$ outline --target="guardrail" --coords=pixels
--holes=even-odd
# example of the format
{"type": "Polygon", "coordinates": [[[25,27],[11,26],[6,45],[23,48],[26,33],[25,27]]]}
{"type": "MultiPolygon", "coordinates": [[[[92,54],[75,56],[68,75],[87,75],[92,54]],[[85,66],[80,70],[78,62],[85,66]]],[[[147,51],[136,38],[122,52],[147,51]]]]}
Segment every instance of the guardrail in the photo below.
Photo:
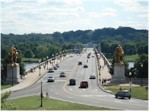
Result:
{"type": "Polygon", "coordinates": [[[45,61],[41,62],[37,65],[32,68],[31,68],[25,72],[25,76],[28,75],[28,74],[33,72],[37,69],[38,69],[43,66],[45,68],[45,70],[48,64],[49,63],[53,65],[53,64],[57,58],[58,60],[67,55],[67,53],[64,53],[66,54],[55,56],[57,57],[54,57],[45,61]]]}

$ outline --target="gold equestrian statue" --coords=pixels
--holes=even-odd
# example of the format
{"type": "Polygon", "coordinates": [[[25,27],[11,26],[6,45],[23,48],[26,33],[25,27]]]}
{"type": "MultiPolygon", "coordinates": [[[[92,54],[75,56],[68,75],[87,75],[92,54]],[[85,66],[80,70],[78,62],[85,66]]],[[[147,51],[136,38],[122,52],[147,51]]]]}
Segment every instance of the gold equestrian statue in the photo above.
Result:
{"type": "Polygon", "coordinates": [[[123,59],[124,53],[123,49],[121,45],[118,45],[118,46],[115,51],[115,63],[119,64],[123,64],[123,59]]]}
{"type": "Polygon", "coordinates": [[[17,63],[18,55],[18,53],[15,47],[14,46],[13,44],[9,51],[9,55],[10,63],[13,64],[17,63]]]}

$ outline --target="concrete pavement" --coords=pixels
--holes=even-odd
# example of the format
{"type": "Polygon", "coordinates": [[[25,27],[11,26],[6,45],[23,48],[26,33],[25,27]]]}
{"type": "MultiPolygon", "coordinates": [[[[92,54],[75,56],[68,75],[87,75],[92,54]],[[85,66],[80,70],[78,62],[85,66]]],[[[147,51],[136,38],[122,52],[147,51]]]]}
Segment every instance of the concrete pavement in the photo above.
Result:
{"type": "MultiPolygon", "coordinates": [[[[25,76],[20,83],[12,87],[5,89],[1,90],[1,93],[5,93],[7,91],[16,91],[27,87],[33,84],[44,75],[47,71],[47,66],[43,65],[41,65],[41,69],[37,68],[32,72],[28,73],[29,74],[25,76]]],[[[59,63],[64,60],[67,56],[64,58],[63,56],[62,58],[58,60],[59,59],[55,60],[52,61],[54,62],[55,61],[55,63],[53,64],[59,63]]],[[[48,68],[52,67],[54,65],[49,63],[48,64],[48,68]]]]}

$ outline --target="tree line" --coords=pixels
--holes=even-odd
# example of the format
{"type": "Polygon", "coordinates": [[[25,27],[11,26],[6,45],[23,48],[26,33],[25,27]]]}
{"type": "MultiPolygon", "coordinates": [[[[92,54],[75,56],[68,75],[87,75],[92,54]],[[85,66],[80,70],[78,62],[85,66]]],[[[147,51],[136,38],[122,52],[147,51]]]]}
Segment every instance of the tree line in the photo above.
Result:
{"type": "Polygon", "coordinates": [[[29,58],[36,57],[34,58],[45,57],[47,56],[51,57],[51,54],[55,54],[65,49],[72,49],[78,46],[83,47],[85,43],[92,42],[95,44],[101,43],[102,51],[108,55],[109,54],[113,54],[116,47],[120,44],[123,48],[125,52],[125,54],[129,55],[136,54],[144,54],[142,53],[148,54],[148,31],[146,30],[137,30],[133,28],[129,27],[120,27],[116,29],[114,28],[106,28],[91,30],[86,30],[82,31],[82,30],[63,32],[64,33],[56,32],[55,32],[51,34],[47,34],[35,33],[19,35],[17,34],[1,34],[1,47],[2,59],[4,58],[7,53],[8,49],[12,46],[10,45],[15,45],[18,50],[22,56],[22,57],[29,58]]]}

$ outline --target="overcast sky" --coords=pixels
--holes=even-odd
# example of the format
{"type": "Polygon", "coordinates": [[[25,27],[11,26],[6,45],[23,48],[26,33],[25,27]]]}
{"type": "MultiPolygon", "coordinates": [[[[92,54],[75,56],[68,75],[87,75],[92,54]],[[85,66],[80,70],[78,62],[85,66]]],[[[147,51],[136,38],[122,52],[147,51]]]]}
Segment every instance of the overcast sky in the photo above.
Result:
{"type": "Polygon", "coordinates": [[[100,28],[109,27],[117,28],[120,26],[127,26],[132,27],[138,29],[148,29],[148,1],[150,0],[1,0],[1,32],[4,33],[12,33],[16,34],[33,33],[52,33],[56,31],[62,32],[67,31],[74,30],[86,30],[90,29],[92,30],[100,28]]]}

